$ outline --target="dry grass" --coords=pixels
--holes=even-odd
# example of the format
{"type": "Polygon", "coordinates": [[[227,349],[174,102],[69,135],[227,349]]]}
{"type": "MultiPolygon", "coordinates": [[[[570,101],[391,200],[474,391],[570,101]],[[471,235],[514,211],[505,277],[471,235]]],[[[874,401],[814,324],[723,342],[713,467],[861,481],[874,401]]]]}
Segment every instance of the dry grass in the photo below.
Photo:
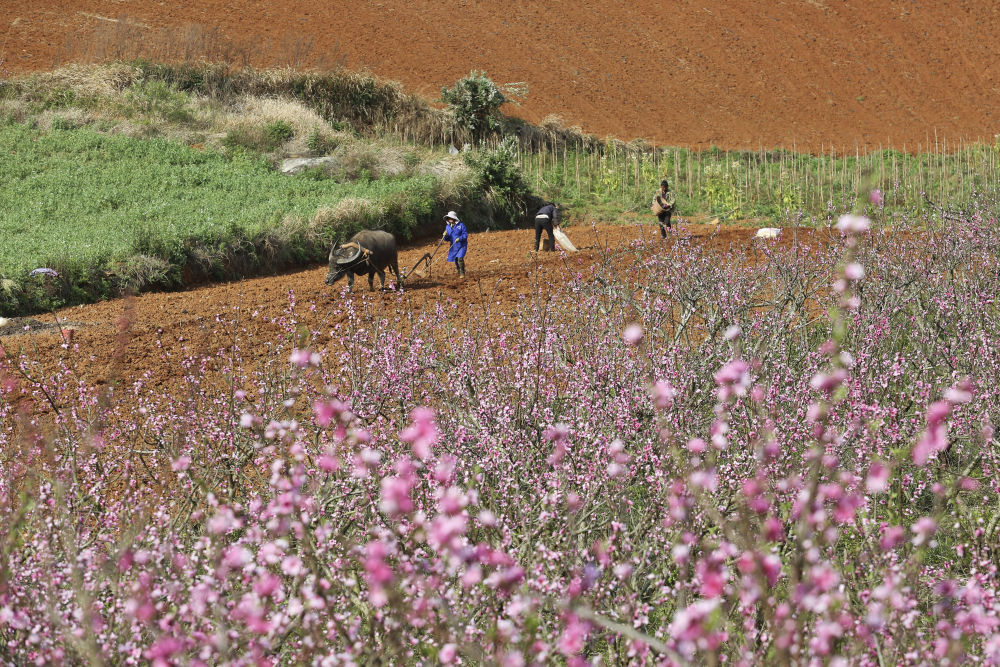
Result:
{"type": "Polygon", "coordinates": [[[350,139],[351,135],[346,132],[334,130],[330,124],[315,111],[298,101],[279,98],[246,96],[213,120],[213,131],[220,132],[260,130],[276,123],[284,123],[292,129],[292,138],[282,146],[282,153],[289,155],[300,155],[310,153],[309,142],[318,142],[324,145],[335,145],[350,139]]]}
{"type": "Polygon", "coordinates": [[[278,38],[263,41],[234,39],[224,34],[219,26],[208,27],[194,23],[177,26],[153,27],[124,14],[110,20],[100,22],[91,32],[71,35],[66,39],[57,63],[74,62],[95,63],[141,59],[147,59],[162,62],[226,62],[238,67],[263,67],[286,66],[298,68],[309,66],[330,69],[342,66],[345,59],[337,47],[321,52],[316,50],[312,39],[290,30],[278,38]]]}
{"type": "Polygon", "coordinates": [[[74,129],[87,126],[94,122],[95,118],[95,114],[79,108],[44,110],[36,119],[35,126],[44,131],[49,131],[53,129],[74,129]]]}
{"type": "Polygon", "coordinates": [[[137,68],[123,63],[110,63],[103,66],[73,64],[50,71],[35,73],[29,76],[12,80],[12,84],[19,87],[22,99],[30,100],[45,96],[52,91],[69,91],[79,98],[107,98],[114,97],[134,83],[141,73],[137,68]]]}
{"type": "Polygon", "coordinates": [[[440,160],[430,161],[423,163],[418,167],[418,171],[433,176],[436,180],[438,187],[437,200],[442,201],[460,201],[469,197],[474,179],[474,172],[459,156],[448,156],[440,160]]]}
{"type": "Polygon", "coordinates": [[[351,222],[374,220],[379,219],[380,213],[378,205],[369,199],[354,197],[347,197],[337,202],[334,206],[319,209],[313,217],[312,225],[318,227],[339,228],[351,222]]]}

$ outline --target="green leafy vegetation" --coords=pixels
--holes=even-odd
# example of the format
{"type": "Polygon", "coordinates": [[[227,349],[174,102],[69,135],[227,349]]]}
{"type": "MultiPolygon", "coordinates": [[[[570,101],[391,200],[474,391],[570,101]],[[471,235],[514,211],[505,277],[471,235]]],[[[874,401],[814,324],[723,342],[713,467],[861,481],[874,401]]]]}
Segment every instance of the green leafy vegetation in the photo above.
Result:
{"type": "Polygon", "coordinates": [[[385,227],[404,237],[432,213],[436,185],[433,177],[416,175],[403,179],[368,179],[352,182],[283,176],[265,160],[245,151],[228,156],[218,151],[204,151],[163,139],[138,139],[102,134],[88,129],[42,132],[14,122],[0,127],[0,141],[11,153],[0,176],[0,196],[6,204],[0,212],[0,276],[15,283],[0,302],[6,314],[111,296],[115,287],[179,286],[183,269],[209,277],[232,277],[241,273],[276,269],[282,265],[323,260],[335,235],[364,226],[385,227]],[[26,277],[31,269],[51,266],[62,274],[56,286],[42,289],[26,277]],[[349,199],[370,201],[367,215],[361,217],[348,208],[337,214],[337,203],[349,199]],[[240,257],[233,255],[239,247],[245,249],[240,257]]]}

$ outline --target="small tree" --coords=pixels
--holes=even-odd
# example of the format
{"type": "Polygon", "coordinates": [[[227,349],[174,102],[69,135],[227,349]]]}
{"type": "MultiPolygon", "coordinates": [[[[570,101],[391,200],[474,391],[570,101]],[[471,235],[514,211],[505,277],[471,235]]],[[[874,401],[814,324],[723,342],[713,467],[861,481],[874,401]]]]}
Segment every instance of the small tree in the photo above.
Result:
{"type": "Polygon", "coordinates": [[[459,80],[450,88],[442,88],[441,101],[447,103],[454,114],[458,123],[478,138],[500,129],[502,115],[499,110],[503,104],[516,98],[523,98],[527,92],[527,86],[524,82],[510,83],[499,86],[486,76],[486,73],[473,70],[468,76],[459,80]]]}

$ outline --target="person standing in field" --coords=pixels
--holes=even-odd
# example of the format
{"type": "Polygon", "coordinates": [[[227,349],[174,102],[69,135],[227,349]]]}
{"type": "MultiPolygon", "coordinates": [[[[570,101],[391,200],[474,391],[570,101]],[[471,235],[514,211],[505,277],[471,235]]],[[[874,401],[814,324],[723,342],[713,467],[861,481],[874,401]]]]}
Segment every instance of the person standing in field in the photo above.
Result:
{"type": "Polygon", "coordinates": [[[667,180],[661,180],[660,189],[654,196],[652,208],[659,211],[656,213],[662,238],[666,238],[667,230],[671,228],[671,217],[676,204],[675,194],[669,190],[669,184],[667,180]]]}
{"type": "Polygon", "coordinates": [[[542,232],[543,230],[547,231],[551,244],[550,251],[555,251],[556,247],[556,243],[553,229],[559,227],[558,216],[558,208],[554,203],[550,202],[536,212],[535,221],[535,238],[534,249],[536,252],[539,250],[542,232]]]}
{"type": "Polygon", "coordinates": [[[455,262],[459,278],[464,278],[466,274],[465,269],[465,258],[467,251],[467,240],[468,236],[467,229],[463,222],[459,219],[455,211],[449,211],[445,218],[446,228],[442,239],[450,242],[450,247],[447,259],[450,262],[455,262]]]}

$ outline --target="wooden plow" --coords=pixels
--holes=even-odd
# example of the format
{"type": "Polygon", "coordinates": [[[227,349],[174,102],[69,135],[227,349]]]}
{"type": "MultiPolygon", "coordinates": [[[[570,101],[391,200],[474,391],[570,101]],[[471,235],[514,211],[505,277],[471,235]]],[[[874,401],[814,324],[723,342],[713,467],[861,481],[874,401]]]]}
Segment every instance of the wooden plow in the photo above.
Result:
{"type": "Polygon", "coordinates": [[[402,280],[408,280],[411,275],[417,278],[426,278],[430,273],[431,263],[438,250],[445,240],[441,239],[435,247],[433,252],[426,253],[418,259],[416,263],[409,269],[403,271],[402,280]]]}

